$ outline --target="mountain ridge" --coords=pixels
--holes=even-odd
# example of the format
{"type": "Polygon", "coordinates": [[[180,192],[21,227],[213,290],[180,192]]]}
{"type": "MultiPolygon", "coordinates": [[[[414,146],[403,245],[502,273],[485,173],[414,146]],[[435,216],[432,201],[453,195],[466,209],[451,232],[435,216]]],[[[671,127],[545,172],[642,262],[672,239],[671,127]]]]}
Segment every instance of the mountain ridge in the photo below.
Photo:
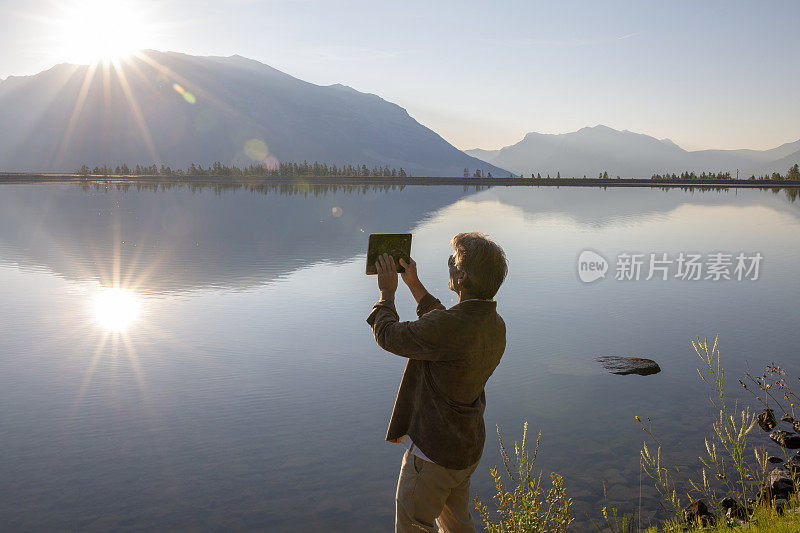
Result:
{"type": "Polygon", "coordinates": [[[556,134],[527,133],[521,141],[497,150],[469,149],[464,152],[522,175],[533,173],[580,177],[585,175],[592,177],[606,171],[612,176],[646,178],[655,173],[691,171],[702,172],[738,171],[743,175],[771,173],[776,165],[790,164],[778,172],[785,173],[791,164],[800,160],[800,140],[786,143],[768,150],[741,149],[737,150],[707,150],[687,151],[670,139],[661,139],[628,130],[618,130],[600,124],[592,127],[588,126],[572,132],[556,134]]]}
{"type": "Polygon", "coordinates": [[[281,161],[317,161],[324,163],[404,168],[409,175],[461,176],[464,168],[506,176],[510,172],[465,154],[410,116],[405,109],[378,96],[337,84],[322,86],[304,81],[258,61],[240,56],[196,56],[175,52],[160,52],[149,50],[121,65],[87,66],[60,64],[32,76],[11,77],[0,84],[0,169],[6,171],[71,172],[82,166],[161,164],[183,169],[194,163],[206,166],[218,162],[240,166],[281,161]],[[258,140],[256,153],[245,147],[249,140],[258,140]]]}

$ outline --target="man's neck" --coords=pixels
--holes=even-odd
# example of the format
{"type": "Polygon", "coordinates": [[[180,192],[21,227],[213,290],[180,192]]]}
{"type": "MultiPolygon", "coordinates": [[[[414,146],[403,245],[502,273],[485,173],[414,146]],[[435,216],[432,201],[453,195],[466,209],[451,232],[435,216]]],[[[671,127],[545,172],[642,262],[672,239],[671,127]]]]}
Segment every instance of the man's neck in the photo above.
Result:
{"type": "Polygon", "coordinates": [[[459,303],[461,303],[468,300],[474,300],[479,299],[467,293],[462,291],[459,295],[459,303]]]}

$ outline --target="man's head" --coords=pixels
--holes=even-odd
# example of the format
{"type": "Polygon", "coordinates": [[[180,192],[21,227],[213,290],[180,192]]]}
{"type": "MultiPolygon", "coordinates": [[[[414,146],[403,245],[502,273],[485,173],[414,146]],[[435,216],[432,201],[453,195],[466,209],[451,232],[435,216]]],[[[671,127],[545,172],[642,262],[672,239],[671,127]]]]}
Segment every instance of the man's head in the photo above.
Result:
{"type": "Polygon", "coordinates": [[[454,236],[451,242],[453,252],[448,261],[450,277],[449,288],[458,293],[465,292],[470,298],[489,299],[494,297],[505,278],[507,273],[507,262],[504,252],[501,247],[489,239],[486,235],[476,232],[460,233],[454,236]]]}

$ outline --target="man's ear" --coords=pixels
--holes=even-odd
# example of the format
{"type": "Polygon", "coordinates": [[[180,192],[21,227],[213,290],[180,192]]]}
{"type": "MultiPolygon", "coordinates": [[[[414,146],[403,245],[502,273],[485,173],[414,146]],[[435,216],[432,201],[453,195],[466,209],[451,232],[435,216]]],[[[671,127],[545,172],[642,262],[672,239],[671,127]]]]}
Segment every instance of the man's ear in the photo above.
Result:
{"type": "Polygon", "coordinates": [[[458,281],[460,286],[463,286],[464,283],[468,277],[468,274],[465,272],[461,271],[460,273],[459,271],[458,281]]]}

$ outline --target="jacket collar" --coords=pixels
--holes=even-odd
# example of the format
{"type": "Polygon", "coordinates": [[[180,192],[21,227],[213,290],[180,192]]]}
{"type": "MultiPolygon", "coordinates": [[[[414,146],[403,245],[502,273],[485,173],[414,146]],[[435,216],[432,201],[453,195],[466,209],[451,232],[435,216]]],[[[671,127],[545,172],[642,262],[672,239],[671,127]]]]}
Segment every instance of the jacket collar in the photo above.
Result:
{"type": "Polygon", "coordinates": [[[481,309],[496,309],[497,304],[497,300],[470,299],[458,303],[451,307],[451,309],[458,307],[460,308],[481,309]]]}

